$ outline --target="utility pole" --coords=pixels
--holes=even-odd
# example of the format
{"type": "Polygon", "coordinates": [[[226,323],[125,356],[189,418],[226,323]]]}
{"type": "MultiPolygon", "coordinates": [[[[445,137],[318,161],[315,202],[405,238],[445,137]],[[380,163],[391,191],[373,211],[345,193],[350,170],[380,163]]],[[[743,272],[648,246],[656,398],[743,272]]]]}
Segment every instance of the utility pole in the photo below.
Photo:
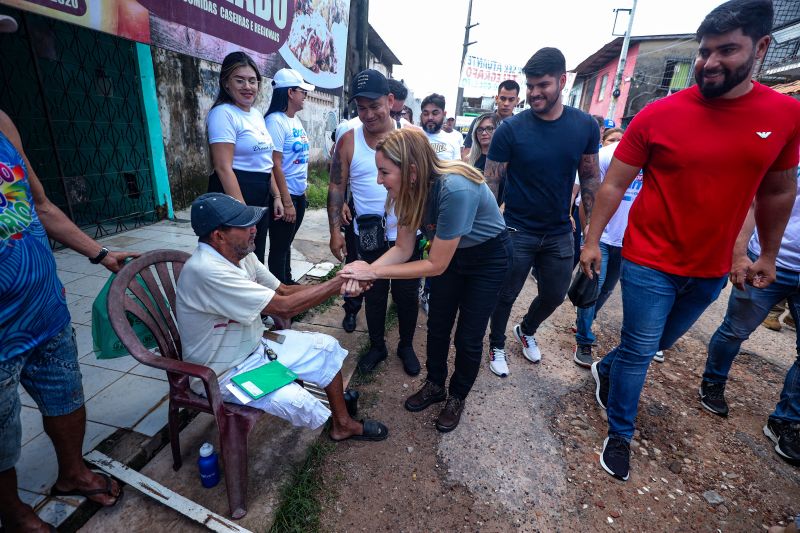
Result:
{"type": "Polygon", "coordinates": [[[479,23],[471,24],[472,0],[469,0],[468,12],[464,38],[460,68],[459,73],[459,84],[458,89],[455,115],[460,116],[461,115],[463,100],[463,93],[464,89],[461,85],[461,77],[467,52],[469,46],[476,43],[477,41],[470,42],[469,39],[470,29],[480,24],[479,23]]]}
{"type": "Polygon", "coordinates": [[[619,60],[613,87],[611,100],[606,118],[613,120],[617,102],[621,92],[620,88],[622,81],[630,40],[632,27],[634,19],[637,4],[637,0],[633,0],[633,5],[630,12],[627,30],[625,34],[619,60]]]}

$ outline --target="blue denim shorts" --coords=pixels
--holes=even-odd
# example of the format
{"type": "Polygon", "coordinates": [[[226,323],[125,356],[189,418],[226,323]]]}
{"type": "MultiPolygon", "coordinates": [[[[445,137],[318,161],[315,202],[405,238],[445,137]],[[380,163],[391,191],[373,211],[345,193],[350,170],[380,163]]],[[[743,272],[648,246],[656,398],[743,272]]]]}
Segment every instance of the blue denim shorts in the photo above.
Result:
{"type": "Polygon", "coordinates": [[[46,342],[9,360],[0,362],[0,472],[13,468],[19,458],[21,443],[21,423],[20,416],[21,406],[18,388],[20,383],[36,403],[43,416],[61,416],[74,412],[84,404],[83,390],[74,331],[69,323],[64,329],[46,342]]]}

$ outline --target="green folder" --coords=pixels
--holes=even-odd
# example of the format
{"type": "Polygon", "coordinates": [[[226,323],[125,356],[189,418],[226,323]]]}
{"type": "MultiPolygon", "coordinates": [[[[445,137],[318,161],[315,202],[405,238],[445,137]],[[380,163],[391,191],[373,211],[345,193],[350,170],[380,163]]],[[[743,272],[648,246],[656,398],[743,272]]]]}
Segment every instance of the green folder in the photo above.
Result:
{"type": "Polygon", "coordinates": [[[258,399],[292,382],[297,379],[297,375],[279,362],[276,360],[232,377],[231,381],[237,385],[246,394],[253,399],[258,399]]]}

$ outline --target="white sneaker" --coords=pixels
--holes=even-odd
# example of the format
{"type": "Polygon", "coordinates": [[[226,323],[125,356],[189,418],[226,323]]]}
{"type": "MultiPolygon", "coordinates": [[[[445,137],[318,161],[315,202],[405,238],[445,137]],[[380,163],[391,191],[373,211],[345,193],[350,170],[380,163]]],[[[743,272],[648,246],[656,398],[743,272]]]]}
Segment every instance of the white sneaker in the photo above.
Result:
{"type": "Polygon", "coordinates": [[[492,347],[489,351],[490,369],[493,373],[501,377],[507,377],[510,373],[508,368],[505,350],[501,348],[492,347]]]}
{"type": "Polygon", "coordinates": [[[522,333],[520,324],[514,326],[513,331],[514,336],[522,345],[522,352],[524,357],[531,362],[536,363],[540,362],[541,358],[541,353],[533,336],[522,333]]]}
{"type": "Polygon", "coordinates": [[[656,362],[663,363],[665,359],[664,357],[664,353],[662,350],[658,350],[660,351],[657,351],[653,358],[656,362]]]}

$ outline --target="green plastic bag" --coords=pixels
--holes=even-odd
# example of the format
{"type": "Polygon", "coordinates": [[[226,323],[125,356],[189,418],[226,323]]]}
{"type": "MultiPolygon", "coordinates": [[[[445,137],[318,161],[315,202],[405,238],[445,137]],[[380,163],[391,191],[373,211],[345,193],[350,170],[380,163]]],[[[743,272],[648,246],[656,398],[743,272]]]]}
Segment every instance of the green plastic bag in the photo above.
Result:
{"type": "MultiPolygon", "coordinates": [[[[130,355],[127,349],[122,343],[113,329],[108,316],[107,301],[109,289],[116,275],[112,273],[108,280],[99,293],[92,306],[92,326],[93,348],[97,359],[110,359],[130,355]]],[[[157,346],[156,340],[147,327],[140,319],[128,314],[128,320],[138,338],[147,349],[151,349],[157,346]]],[[[152,296],[142,280],[137,275],[137,280],[145,289],[149,297],[153,300],[152,296]]]]}

